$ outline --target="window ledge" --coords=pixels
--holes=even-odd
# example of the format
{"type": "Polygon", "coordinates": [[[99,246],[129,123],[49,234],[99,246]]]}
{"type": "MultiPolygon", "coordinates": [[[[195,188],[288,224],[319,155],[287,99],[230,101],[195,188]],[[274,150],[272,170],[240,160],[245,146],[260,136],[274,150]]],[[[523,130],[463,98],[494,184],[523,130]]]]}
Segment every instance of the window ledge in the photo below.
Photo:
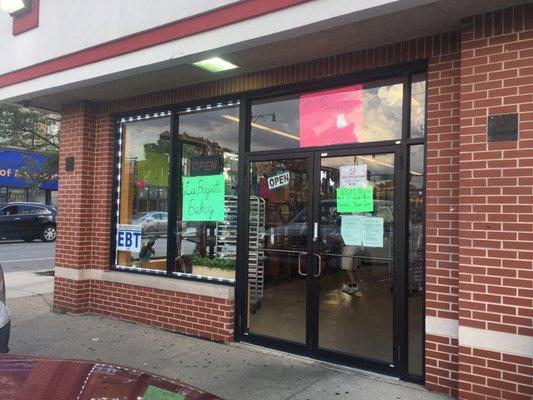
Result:
{"type": "Polygon", "coordinates": [[[219,285],[212,283],[208,283],[189,280],[171,279],[165,276],[154,276],[148,275],[127,273],[115,271],[106,271],[98,269],[85,269],[79,270],[61,267],[55,267],[55,277],[78,281],[87,280],[95,280],[146,287],[162,290],[166,290],[202,296],[208,296],[231,301],[234,300],[234,287],[225,285],[219,285]]]}

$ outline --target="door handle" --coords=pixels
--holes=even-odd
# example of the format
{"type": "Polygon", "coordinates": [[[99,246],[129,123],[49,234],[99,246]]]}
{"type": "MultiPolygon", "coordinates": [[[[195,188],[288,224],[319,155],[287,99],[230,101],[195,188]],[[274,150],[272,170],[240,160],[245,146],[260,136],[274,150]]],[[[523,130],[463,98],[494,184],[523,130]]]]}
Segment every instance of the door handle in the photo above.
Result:
{"type": "Polygon", "coordinates": [[[308,254],[304,252],[300,252],[298,256],[298,273],[302,276],[307,276],[307,273],[303,273],[301,269],[301,267],[302,261],[301,263],[302,256],[306,255],[308,254]]]}
{"type": "Polygon", "coordinates": [[[313,241],[316,242],[318,239],[318,222],[315,222],[314,225],[313,237],[313,241]]]}
{"type": "Polygon", "coordinates": [[[316,278],[320,276],[322,271],[322,256],[318,254],[314,254],[318,259],[319,260],[318,269],[318,273],[312,276],[316,278]]]}
{"type": "Polygon", "coordinates": [[[15,217],[14,220],[19,220],[22,218],[19,217],[15,217]]]}

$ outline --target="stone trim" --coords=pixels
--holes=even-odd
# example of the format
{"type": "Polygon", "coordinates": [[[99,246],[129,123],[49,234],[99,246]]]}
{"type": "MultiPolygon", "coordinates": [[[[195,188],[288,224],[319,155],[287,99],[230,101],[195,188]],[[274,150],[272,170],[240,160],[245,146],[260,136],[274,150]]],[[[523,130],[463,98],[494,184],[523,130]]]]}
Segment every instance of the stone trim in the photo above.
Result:
{"type": "Polygon", "coordinates": [[[106,271],[98,269],[74,269],[62,267],[55,267],[55,277],[68,279],[76,281],[91,280],[97,280],[116,283],[132,285],[156,289],[206,296],[227,300],[234,301],[234,287],[209,283],[175,279],[171,279],[164,277],[128,273],[113,271],[106,271]]]}

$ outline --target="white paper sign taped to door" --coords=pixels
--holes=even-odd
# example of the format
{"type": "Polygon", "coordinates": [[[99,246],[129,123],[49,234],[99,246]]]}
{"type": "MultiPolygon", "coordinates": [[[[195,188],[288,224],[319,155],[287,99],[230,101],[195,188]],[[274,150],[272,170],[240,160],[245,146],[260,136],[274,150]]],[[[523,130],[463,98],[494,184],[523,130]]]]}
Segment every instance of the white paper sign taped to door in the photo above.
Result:
{"type": "Polygon", "coordinates": [[[341,215],[341,235],[345,245],[351,245],[367,247],[383,247],[384,220],[380,217],[369,217],[357,215],[341,215]]]}
{"type": "Polygon", "coordinates": [[[360,164],[357,165],[340,166],[340,187],[361,186],[367,186],[367,164],[360,164]]]}

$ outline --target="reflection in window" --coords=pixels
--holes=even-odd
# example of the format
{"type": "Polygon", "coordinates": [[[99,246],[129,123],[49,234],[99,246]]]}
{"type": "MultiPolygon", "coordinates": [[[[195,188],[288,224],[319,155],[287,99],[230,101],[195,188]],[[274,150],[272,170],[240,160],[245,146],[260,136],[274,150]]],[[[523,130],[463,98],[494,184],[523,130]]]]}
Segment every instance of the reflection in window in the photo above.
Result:
{"type": "Polygon", "coordinates": [[[423,336],[424,304],[424,242],[423,238],[424,210],[424,145],[415,145],[410,146],[409,203],[409,254],[408,277],[408,337],[409,343],[408,370],[412,375],[423,376],[423,336]]]}
{"type": "Polygon", "coordinates": [[[169,117],[149,120],[129,122],[122,124],[122,131],[119,209],[118,223],[126,225],[136,225],[141,227],[141,244],[140,249],[133,251],[117,251],[117,266],[136,267],[162,271],[166,271],[166,249],[167,223],[168,219],[166,197],[169,181],[170,121],[169,117]]]}
{"type": "Polygon", "coordinates": [[[255,151],[332,145],[345,143],[366,142],[397,139],[401,138],[401,127],[403,88],[400,78],[386,81],[373,82],[308,93],[258,101],[252,103],[251,134],[251,150],[255,151]]]}
{"type": "Polygon", "coordinates": [[[9,188],[8,191],[8,202],[25,202],[26,200],[27,190],[25,189],[21,189],[9,188]]]}
{"type": "Polygon", "coordinates": [[[411,138],[419,138],[424,137],[425,133],[426,89],[426,81],[425,74],[413,75],[413,80],[411,84],[411,116],[410,127],[411,129],[410,134],[411,138]]]}
{"type": "Polygon", "coordinates": [[[231,108],[216,108],[208,111],[185,113],[179,115],[179,138],[182,145],[182,190],[179,196],[177,215],[177,224],[178,234],[176,238],[177,252],[173,272],[234,280],[235,276],[237,213],[238,139],[239,132],[238,121],[238,107],[231,108]],[[216,196],[215,192],[221,192],[221,197],[216,196]]]}

